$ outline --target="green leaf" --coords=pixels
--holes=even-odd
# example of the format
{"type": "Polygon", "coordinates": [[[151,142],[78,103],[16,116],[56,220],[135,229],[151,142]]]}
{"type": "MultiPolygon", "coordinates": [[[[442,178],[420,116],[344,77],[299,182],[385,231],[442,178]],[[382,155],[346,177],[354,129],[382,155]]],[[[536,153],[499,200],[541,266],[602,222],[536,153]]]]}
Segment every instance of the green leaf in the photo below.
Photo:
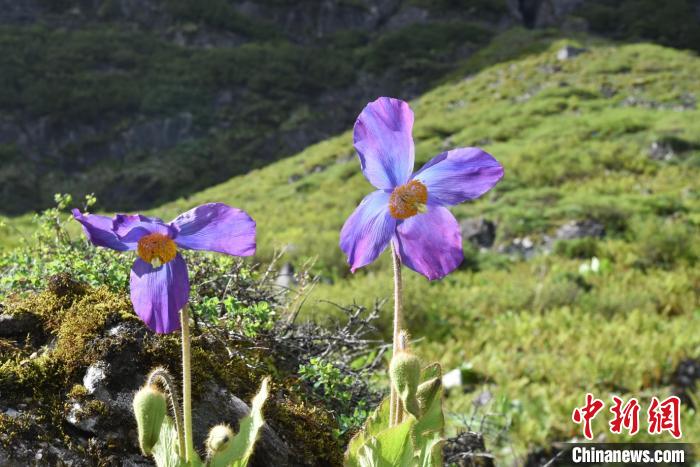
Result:
{"type": "Polygon", "coordinates": [[[254,446],[257,440],[259,432],[265,423],[263,418],[262,409],[265,402],[269,394],[269,378],[265,378],[262,383],[259,391],[253,400],[250,415],[241,419],[239,432],[233,439],[225,450],[215,453],[211,458],[208,465],[211,467],[246,467],[250,458],[253,454],[254,446]]]}
{"type": "Polygon", "coordinates": [[[185,460],[179,456],[178,439],[177,432],[173,421],[170,416],[165,416],[160,431],[158,440],[152,450],[152,454],[158,467],[187,467],[185,460]]]}
{"type": "Polygon", "coordinates": [[[423,368],[421,372],[421,381],[426,381],[433,378],[442,378],[442,371],[441,367],[439,363],[435,362],[435,363],[430,364],[423,368]]]}
{"type": "Polygon", "coordinates": [[[425,445],[421,448],[420,452],[419,465],[422,467],[442,467],[443,463],[442,458],[442,450],[444,442],[441,435],[435,435],[432,439],[428,440],[425,445]]]}
{"type": "Polygon", "coordinates": [[[362,464],[356,462],[360,457],[360,451],[370,437],[375,436],[388,427],[389,423],[389,398],[385,398],[381,403],[367,419],[363,427],[351,440],[346,451],[345,457],[347,465],[357,466],[362,464]]]}
{"type": "Polygon", "coordinates": [[[413,447],[410,434],[417,420],[412,416],[408,414],[408,419],[400,424],[383,431],[375,437],[378,443],[380,459],[383,467],[411,465],[405,462],[410,462],[413,456],[413,447]]]}
{"type": "Polygon", "coordinates": [[[418,436],[430,437],[434,433],[442,433],[444,426],[444,417],[442,409],[442,387],[437,392],[430,405],[425,412],[420,418],[417,423],[414,430],[418,436]]]}
{"type": "Polygon", "coordinates": [[[437,391],[430,404],[417,422],[414,428],[413,433],[416,450],[420,452],[421,465],[438,467],[442,466],[442,439],[444,427],[444,417],[442,409],[442,386],[437,391]]]}
{"type": "Polygon", "coordinates": [[[407,420],[394,427],[385,429],[375,436],[368,437],[362,445],[358,446],[355,452],[348,451],[345,463],[346,466],[361,467],[383,467],[406,466],[414,465],[414,448],[411,438],[411,431],[416,421],[414,417],[409,415],[407,420]]]}

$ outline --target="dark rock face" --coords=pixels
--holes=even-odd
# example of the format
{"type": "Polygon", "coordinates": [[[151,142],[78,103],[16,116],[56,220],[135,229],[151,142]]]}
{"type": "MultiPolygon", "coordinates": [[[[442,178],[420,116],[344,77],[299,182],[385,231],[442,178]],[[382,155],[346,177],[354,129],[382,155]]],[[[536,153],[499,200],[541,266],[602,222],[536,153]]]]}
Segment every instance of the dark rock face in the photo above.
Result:
{"type": "Polygon", "coordinates": [[[509,0],[508,5],[510,10],[513,15],[520,20],[522,25],[528,28],[533,28],[557,26],[561,25],[571,13],[575,11],[586,0],[509,0]]]}
{"type": "Polygon", "coordinates": [[[445,465],[455,465],[461,467],[490,467],[494,465],[493,457],[486,449],[482,434],[470,431],[466,431],[446,441],[443,449],[444,461],[445,465]]]}
{"type": "Polygon", "coordinates": [[[327,36],[339,30],[353,29],[362,30],[374,30],[381,26],[401,5],[401,0],[385,0],[371,1],[363,0],[351,3],[334,0],[321,2],[308,0],[298,2],[294,8],[281,4],[272,4],[247,0],[233,4],[237,11],[246,16],[269,21],[283,28],[285,32],[301,39],[308,36],[319,38],[327,36]]]}
{"type": "Polygon", "coordinates": [[[492,221],[482,218],[471,218],[460,221],[460,226],[463,240],[473,243],[475,246],[483,248],[488,248],[492,247],[495,241],[496,233],[496,226],[492,221]]]}
{"type": "Polygon", "coordinates": [[[38,321],[35,315],[27,313],[11,315],[7,314],[0,314],[0,337],[13,337],[20,338],[36,329],[38,325],[38,321]]]}
{"type": "Polygon", "coordinates": [[[25,24],[34,22],[42,12],[42,9],[37,1],[33,0],[29,0],[18,2],[11,0],[0,0],[0,24],[25,24]]]}

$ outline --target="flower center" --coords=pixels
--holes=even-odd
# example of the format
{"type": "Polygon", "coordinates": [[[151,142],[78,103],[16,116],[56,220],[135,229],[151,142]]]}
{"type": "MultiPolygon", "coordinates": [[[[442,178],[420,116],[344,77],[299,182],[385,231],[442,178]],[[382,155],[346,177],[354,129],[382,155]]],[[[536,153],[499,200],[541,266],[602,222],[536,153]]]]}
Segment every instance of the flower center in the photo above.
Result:
{"type": "Polygon", "coordinates": [[[177,248],[173,240],[166,235],[159,233],[154,233],[144,236],[139,239],[137,247],[137,251],[138,255],[142,260],[151,264],[154,268],[158,268],[164,264],[174,259],[177,253],[177,248]]]}
{"type": "Polygon", "coordinates": [[[391,194],[389,202],[389,211],[392,216],[397,219],[406,219],[420,213],[425,212],[428,192],[426,186],[418,180],[412,180],[405,184],[397,187],[391,194]]]}

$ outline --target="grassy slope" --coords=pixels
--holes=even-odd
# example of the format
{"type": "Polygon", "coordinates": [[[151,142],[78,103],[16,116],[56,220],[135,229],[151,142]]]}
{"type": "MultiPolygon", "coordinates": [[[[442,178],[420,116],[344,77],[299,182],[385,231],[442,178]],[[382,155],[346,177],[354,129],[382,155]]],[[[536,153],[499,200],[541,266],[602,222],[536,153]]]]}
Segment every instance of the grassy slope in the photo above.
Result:
{"type": "MultiPolygon", "coordinates": [[[[618,46],[581,39],[589,51],[569,61],[559,62],[554,55],[564,42],[555,42],[544,51],[469,74],[516,43],[527,51],[534,38],[519,31],[509,33],[472,59],[454,79],[412,103],[417,119],[414,134],[419,165],[445,148],[480,144],[498,158],[506,168],[505,180],[484,199],[452,209],[458,219],[481,214],[498,222],[498,243],[526,234],[536,240],[570,219],[593,218],[605,223],[608,235],[601,241],[562,244],[553,253],[524,262],[493,252],[469,252],[469,266],[434,284],[412,273],[405,273],[407,322],[415,337],[427,337],[419,345],[423,356],[440,360],[449,370],[469,362],[482,380],[464,394],[452,394],[447,406],[455,412],[471,413],[471,399],[487,386],[499,403],[491,407],[509,426],[507,441],[491,439],[491,448],[506,458],[529,447],[580,433],[570,420],[571,409],[581,403],[587,390],[608,401],[611,392],[644,398],[667,395],[670,377],[677,362],[685,356],[700,357],[699,310],[700,272],[694,268],[700,252],[696,241],[700,222],[700,118],[692,102],[700,93],[700,60],[693,54],[645,44],[618,46]],[[579,264],[594,255],[611,263],[608,270],[596,275],[579,275],[579,264]],[[649,147],[656,140],[674,148],[675,157],[661,162],[649,158],[649,147]]],[[[200,202],[223,201],[248,210],[258,222],[260,253],[263,257],[286,245],[290,259],[317,256],[317,268],[327,280],[315,290],[314,298],[367,303],[392,295],[388,255],[351,277],[337,244],[339,227],[371,187],[362,176],[347,133],[309,148],[297,155],[153,211],[166,219],[200,202]]],[[[700,423],[684,408],[684,440],[698,441],[700,423]]],[[[327,316],[331,308],[311,300],[305,312],[316,317],[327,316]]],[[[594,422],[597,433],[607,433],[603,414],[594,422]]],[[[540,35],[533,49],[548,41],[540,35]]]]}

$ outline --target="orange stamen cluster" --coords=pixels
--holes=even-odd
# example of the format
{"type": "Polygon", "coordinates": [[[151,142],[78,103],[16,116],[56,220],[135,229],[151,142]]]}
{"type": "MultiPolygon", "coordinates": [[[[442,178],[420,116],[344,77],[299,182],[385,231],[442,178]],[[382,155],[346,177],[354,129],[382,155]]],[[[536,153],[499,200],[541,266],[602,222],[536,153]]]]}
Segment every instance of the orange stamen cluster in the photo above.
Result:
{"type": "Polygon", "coordinates": [[[147,262],[155,267],[159,267],[175,258],[177,253],[177,248],[173,240],[166,235],[159,233],[154,233],[144,236],[138,241],[137,250],[138,255],[143,261],[147,262]]]}
{"type": "Polygon", "coordinates": [[[396,187],[390,196],[389,205],[389,211],[392,217],[403,220],[425,211],[425,206],[427,202],[428,191],[425,185],[417,180],[411,180],[406,184],[396,187]]]}

